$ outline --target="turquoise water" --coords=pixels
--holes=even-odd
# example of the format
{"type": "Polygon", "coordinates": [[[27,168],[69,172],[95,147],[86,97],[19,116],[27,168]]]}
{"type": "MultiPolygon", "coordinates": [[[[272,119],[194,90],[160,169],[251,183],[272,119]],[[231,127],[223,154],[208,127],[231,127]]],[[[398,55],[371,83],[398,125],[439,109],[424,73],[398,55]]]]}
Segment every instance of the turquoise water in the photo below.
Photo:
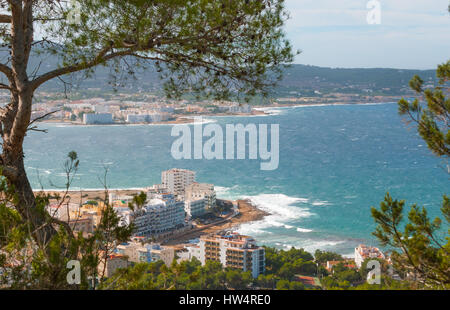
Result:
{"type": "Polygon", "coordinates": [[[227,123],[255,123],[280,124],[280,158],[279,169],[272,171],[260,171],[260,160],[175,160],[170,156],[171,145],[175,138],[170,135],[172,125],[105,126],[74,126],[58,124],[41,124],[39,127],[48,129],[48,133],[31,132],[25,142],[26,165],[33,187],[53,188],[64,183],[63,164],[68,151],[76,150],[82,163],[74,187],[101,188],[104,168],[108,167],[108,187],[113,188],[129,188],[146,186],[160,182],[160,171],[174,167],[190,169],[197,171],[197,181],[216,184],[220,198],[248,198],[272,214],[263,221],[243,225],[238,229],[243,233],[251,234],[261,243],[284,248],[303,247],[311,251],[317,248],[337,251],[343,254],[351,254],[355,245],[362,242],[375,245],[376,241],[370,236],[375,226],[370,216],[370,206],[378,206],[388,190],[395,198],[404,199],[409,203],[416,202],[427,207],[431,215],[438,215],[443,193],[449,194],[450,182],[448,175],[443,168],[443,162],[431,154],[414,129],[405,125],[397,114],[397,104],[393,104],[323,106],[271,109],[273,115],[252,117],[208,117],[223,126],[227,123]]]}

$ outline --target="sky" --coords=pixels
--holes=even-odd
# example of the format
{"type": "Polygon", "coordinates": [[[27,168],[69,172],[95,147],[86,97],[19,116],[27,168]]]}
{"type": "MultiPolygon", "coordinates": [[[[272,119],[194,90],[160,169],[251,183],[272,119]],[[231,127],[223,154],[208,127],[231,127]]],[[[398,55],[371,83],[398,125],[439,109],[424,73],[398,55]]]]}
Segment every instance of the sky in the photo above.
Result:
{"type": "Polygon", "coordinates": [[[435,69],[437,65],[450,60],[450,15],[448,11],[449,0],[292,0],[285,0],[290,17],[285,26],[287,36],[294,48],[303,51],[296,58],[294,63],[328,67],[353,68],[374,68],[435,69]],[[367,7],[369,2],[380,4],[380,23],[369,24],[367,20],[368,15],[372,16],[377,23],[375,6],[367,7]]]}

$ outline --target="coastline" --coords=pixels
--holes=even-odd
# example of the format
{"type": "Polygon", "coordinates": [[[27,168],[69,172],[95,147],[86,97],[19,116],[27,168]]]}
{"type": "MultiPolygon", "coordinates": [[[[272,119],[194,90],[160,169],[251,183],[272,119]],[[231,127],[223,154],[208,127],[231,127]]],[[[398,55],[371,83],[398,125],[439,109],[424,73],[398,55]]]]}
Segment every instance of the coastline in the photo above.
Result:
{"type": "Polygon", "coordinates": [[[256,109],[250,113],[234,113],[236,114],[228,113],[212,113],[194,114],[182,116],[177,117],[175,120],[157,122],[145,123],[136,123],[116,122],[108,124],[85,124],[81,122],[77,122],[68,120],[61,120],[55,119],[41,120],[36,123],[51,124],[60,124],[78,126],[125,126],[148,125],[166,125],[189,124],[194,124],[195,117],[236,117],[243,116],[241,117],[261,116],[271,115],[270,114],[256,109]]]}
{"type": "Polygon", "coordinates": [[[224,231],[235,230],[242,224],[259,221],[263,220],[266,216],[270,215],[269,213],[260,209],[246,200],[237,200],[233,203],[237,203],[239,211],[239,214],[235,216],[230,216],[219,222],[197,227],[190,231],[184,234],[176,236],[162,243],[164,245],[172,246],[182,248],[187,244],[189,240],[196,239],[203,235],[216,234],[224,231]]]}
{"type": "Polygon", "coordinates": [[[253,106],[253,111],[250,113],[210,113],[194,114],[179,116],[174,120],[148,123],[134,123],[132,124],[124,122],[116,122],[109,124],[85,124],[80,122],[76,122],[68,120],[63,120],[51,119],[38,121],[37,123],[41,123],[60,124],[78,126],[126,126],[149,125],[166,125],[189,124],[194,124],[194,117],[248,117],[269,116],[274,115],[266,110],[277,108],[292,108],[303,107],[326,106],[364,105],[384,104],[394,102],[394,97],[390,97],[385,100],[379,100],[359,102],[334,101],[328,102],[319,102],[313,103],[307,102],[303,102],[299,100],[294,100],[289,103],[280,103],[276,102],[272,104],[264,105],[257,105],[253,106]]]}
{"type": "MultiPolygon", "coordinates": [[[[226,200],[237,206],[238,213],[233,213],[226,216],[223,219],[210,224],[200,225],[185,233],[175,236],[169,240],[162,242],[162,244],[172,246],[185,244],[190,240],[198,238],[203,235],[214,234],[227,230],[235,230],[242,224],[260,221],[270,214],[270,213],[260,209],[248,200],[243,199],[239,199],[234,201],[226,200]]],[[[105,189],[89,189],[71,190],[67,191],[67,200],[66,203],[72,203],[81,204],[85,201],[91,199],[105,199],[105,194],[113,193],[117,195],[133,195],[145,190],[145,188],[133,188],[131,189],[113,189],[109,190],[105,193],[105,189]]],[[[52,195],[63,195],[66,191],[64,190],[36,190],[35,193],[44,193],[52,195]]]]}

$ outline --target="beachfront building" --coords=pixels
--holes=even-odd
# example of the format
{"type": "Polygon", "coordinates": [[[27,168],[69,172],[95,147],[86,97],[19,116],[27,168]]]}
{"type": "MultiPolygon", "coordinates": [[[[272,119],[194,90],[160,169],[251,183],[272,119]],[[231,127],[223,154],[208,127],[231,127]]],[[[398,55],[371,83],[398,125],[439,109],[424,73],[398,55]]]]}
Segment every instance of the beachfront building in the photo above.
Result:
{"type": "Polygon", "coordinates": [[[119,222],[119,226],[126,226],[131,224],[131,216],[133,212],[132,211],[128,206],[113,206],[113,208],[117,214],[120,220],[119,222]]]}
{"type": "Polygon", "coordinates": [[[162,172],[161,178],[161,182],[163,186],[167,188],[170,192],[178,196],[184,196],[185,188],[189,185],[195,182],[195,173],[196,172],[184,169],[173,168],[162,172]]]}
{"type": "Polygon", "coordinates": [[[145,206],[141,209],[131,213],[131,221],[136,225],[135,234],[137,236],[142,236],[148,238],[157,238],[167,233],[177,229],[182,228],[186,225],[185,219],[184,202],[175,200],[174,194],[164,193],[166,194],[156,194],[146,202],[145,206]]]}
{"type": "Polygon", "coordinates": [[[385,256],[378,248],[364,245],[365,244],[360,244],[359,246],[355,248],[355,258],[354,256],[355,263],[358,268],[360,268],[363,262],[368,258],[374,258],[385,259],[385,256]]]}
{"type": "Polygon", "coordinates": [[[108,196],[109,202],[112,206],[119,206],[124,207],[129,205],[127,204],[133,201],[133,197],[132,195],[128,195],[118,194],[114,192],[110,192],[108,196]]]}
{"type": "MultiPolygon", "coordinates": [[[[128,266],[128,260],[126,256],[119,254],[110,254],[112,255],[108,255],[108,257],[106,260],[106,267],[105,265],[105,261],[104,257],[101,258],[99,263],[97,269],[99,276],[102,276],[108,278],[112,276],[119,268],[127,268],[128,266]]],[[[104,255],[104,252],[101,252],[101,255],[104,255]]]]}
{"type": "Polygon", "coordinates": [[[223,235],[213,235],[200,237],[199,248],[200,246],[200,260],[203,266],[209,260],[220,262],[224,267],[229,267],[242,269],[244,271],[250,271],[253,277],[257,278],[259,274],[263,274],[265,271],[265,249],[256,245],[256,241],[251,237],[237,234],[238,233],[228,233],[223,235]]]}
{"type": "Polygon", "coordinates": [[[164,186],[165,185],[159,184],[154,184],[153,186],[149,187],[146,188],[147,196],[148,199],[152,198],[155,195],[167,193],[169,192],[169,189],[164,186]]]}
{"type": "Polygon", "coordinates": [[[116,250],[117,254],[121,254],[122,255],[127,256],[129,262],[134,263],[140,263],[144,262],[148,263],[152,261],[151,260],[150,250],[142,244],[134,242],[130,242],[128,243],[124,243],[117,246],[116,250]]]}
{"type": "Polygon", "coordinates": [[[241,104],[231,103],[233,104],[223,105],[219,105],[218,107],[219,111],[227,113],[251,113],[252,111],[252,109],[250,105],[246,104],[241,104]]]}
{"type": "Polygon", "coordinates": [[[116,253],[127,257],[129,262],[134,263],[146,263],[155,262],[161,260],[169,267],[172,263],[175,256],[175,251],[173,248],[159,245],[160,244],[154,244],[134,242],[127,242],[129,243],[124,243],[117,246],[116,253]]]}
{"type": "Polygon", "coordinates": [[[127,118],[126,119],[127,123],[133,124],[144,123],[152,123],[161,122],[166,120],[170,117],[165,113],[151,113],[147,114],[127,114],[127,118]]]}
{"type": "Polygon", "coordinates": [[[75,203],[62,204],[58,203],[52,203],[45,207],[50,216],[57,219],[62,220],[66,220],[68,219],[71,212],[78,210],[80,207],[80,205],[75,203]]]}
{"type": "Polygon", "coordinates": [[[150,251],[151,259],[152,263],[160,260],[164,262],[166,266],[171,266],[172,263],[175,258],[175,252],[174,248],[163,246],[157,244],[153,244],[148,246],[150,251]]]}
{"type": "Polygon", "coordinates": [[[185,203],[185,211],[187,215],[188,218],[191,219],[199,217],[203,215],[207,212],[206,201],[205,199],[201,198],[202,199],[191,200],[187,200],[183,203],[185,203]]]}
{"type": "Polygon", "coordinates": [[[192,244],[192,245],[185,246],[184,249],[181,250],[177,252],[178,261],[179,263],[183,261],[189,261],[193,259],[194,257],[198,260],[200,261],[201,257],[200,246],[196,244],[192,244]]]}
{"type": "Polygon", "coordinates": [[[216,206],[216,193],[213,184],[199,183],[195,182],[185,187],[184,200],[192,200],[205,199],[206,209],[213,208],[216,206]]]}
{"type": "Polygon", "coordinates": [[[112,124],[113,122],[112,114],[110,113],[85,113],[83,116],[83,123],[86,124],[112,124]]]}

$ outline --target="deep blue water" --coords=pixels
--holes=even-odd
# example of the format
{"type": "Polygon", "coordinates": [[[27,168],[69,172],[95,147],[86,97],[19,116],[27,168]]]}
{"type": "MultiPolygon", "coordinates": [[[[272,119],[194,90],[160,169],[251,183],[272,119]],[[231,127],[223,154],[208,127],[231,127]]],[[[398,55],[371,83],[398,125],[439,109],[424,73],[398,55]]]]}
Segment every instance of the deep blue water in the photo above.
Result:
{"type": "Polygon", "coordinates": [[[443,194],[449,194],[450,182],[441,160],[433,156],[414,129],[404,124],[398,115],[396,103],[371,105],[320,106],[274,109],[275,115],[256,117],[224,117],[210,118],[223,126],[227,123],[253,123],[280,124],[280,158],[279,169],[272,171],[260,171],[260,160],[174,160],[170,152],[172,143],[176,138],[170,135],[172,125],[105,126],[75,126],[52,124],[41,124],[40,128],[48,128],[48,134],[31,132],[25,142],[26,165],[33,187],[53,188],[64,183],[62,166],[68,152],[74,149],[78,153],[81,163],[79,175],[74,185],[85,188],[100,188],[105,165],[108,169],[108,184],[110,188],[142,187],[160,182],[160,171],[175,167],[191,169],[197,171],[197,181],[213,183],[218,187],[218,196],[225,198],[247,197],[273,214],[261,222],[246,224],[239,228],[241,232],[253,235],[261,243],[283,247],[295,246],[313,250],[317,248],[333,250],[345,254],[350,254],[357,243],[377,244],[371,235],[375,225],[370,216],[370,206],[378,206],[387,191],[396,198],[426,206],[432,216],[438,215],[443,194]]]}

